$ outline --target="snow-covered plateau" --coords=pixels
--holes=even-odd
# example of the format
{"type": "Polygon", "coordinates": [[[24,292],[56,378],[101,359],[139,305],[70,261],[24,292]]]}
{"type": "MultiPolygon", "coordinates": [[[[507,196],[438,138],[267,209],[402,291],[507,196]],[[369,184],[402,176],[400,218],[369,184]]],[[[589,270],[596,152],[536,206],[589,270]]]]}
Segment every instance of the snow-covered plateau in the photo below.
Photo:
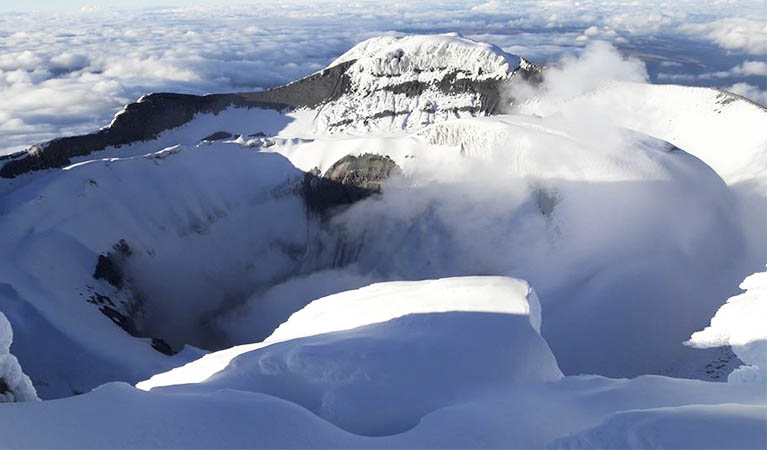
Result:
{"type": "Polygon", "coordinates": [[[376,38],[360,43],[323,70],[291,84],[261,92],[200,96],[149,93],[120,112],[108,126],[90,135],[61,138],[0,159],[0,400],[1,448],[767,448],[767,280],[767,109],[722,90],[644,83],[641,64],[600,45],[560,67],[544,68],[490,45],[448,34],[376,38]]]}

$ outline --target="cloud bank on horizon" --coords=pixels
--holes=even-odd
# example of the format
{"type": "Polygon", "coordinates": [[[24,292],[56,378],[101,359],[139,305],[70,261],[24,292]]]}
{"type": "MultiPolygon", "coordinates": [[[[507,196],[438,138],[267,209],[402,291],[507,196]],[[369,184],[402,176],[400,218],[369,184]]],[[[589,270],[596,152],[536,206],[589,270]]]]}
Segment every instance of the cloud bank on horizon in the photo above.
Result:
{"type": "Polygon", "coordinates": [[[280,1],[260,2],[258,7],[234,2],[226,5],[194,3],[183,7],[112,9],[101,7],[76,7],[72,11],[0,12],[0,118],[0,154],[9,153],[58,136],[92,131],[107,124],[123,105],[149,92],[166,91],[193,93],[240,91],[268,88],[318,71],[359,41],[382,34],[459,32],[469,38],[497,44],[507,51],[540,63],[552,63],[567,55],[580,54],[590,41],[600,40],[612,43],[624,54],[642,59],[652,82],[712,86],[726,89],[767,105],[767,13],[761,0],[700,2],[689,0],[671,2],[535,0],[470,2],[447,0],[439,2],[402,2],[280,1]]]}

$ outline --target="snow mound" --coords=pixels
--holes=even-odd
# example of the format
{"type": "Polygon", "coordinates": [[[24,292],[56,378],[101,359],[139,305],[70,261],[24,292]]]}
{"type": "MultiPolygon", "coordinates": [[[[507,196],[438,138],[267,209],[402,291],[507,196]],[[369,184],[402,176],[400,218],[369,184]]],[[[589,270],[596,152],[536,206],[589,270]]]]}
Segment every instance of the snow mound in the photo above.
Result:
{"type": "MultiPolygon", "coordinates": [[[[532,289],[523,281],[500,277],[467,277],[415,282],[382,283],[316,300],[295,314],[257,349],[241,348],[239,352],[226,351],[226,367],[200,384],[170,388],[202,390],[235,389],[269,394],[301,405],[342,428],[362,435],[390,435],[412,428],[428,413],[471,396],[492,386],[507,386],[554,381],[562,376],[545,342],[539,335],[540,307],[532,289]]],[[[211,368],[207,359],[215,359],[215,354],[138,385],[142,389],[183,382],[187,373],[211,368]]]]}
{"type": "Polygon", "coordinates": [[[477,80],[506,77],[521,65],[521,59],[517,56],[506,53],[497,46],[464,38],[455,33],[437,35],[383,36],[369,39],[358,44],[331,63],[329,67],[345,62],[355,60],[351,74],[353,81],[359,83],[378,81],[382,76],[391,77],[404,77],[422,80],[436,72],[455,71],[477,80]]]}
{"type": "Polygon", "coordinates": [[[7,402],[21,402],[38,400],[36,391],[29,377],[24,374],[16,358],[10,352],[10,347],[12,343],[13,337],[11,326],[4,314],[0,311],[0,403],[7,402]]]}
{"type": "Polygon", "coordinates": [[[761,272],[750,275],[740,284],[740,288],[747,291],[739,295],[731,297],[716,313],[708,327],[701,331],[694,333],[686,344],[698,348],[709,348],[729,345],[741,361],[747,364],[731,373],[728,380],[738,382],[752,382],[767,383],[767,326],[765,322],[767,315],[767,272],[761,272]]]}

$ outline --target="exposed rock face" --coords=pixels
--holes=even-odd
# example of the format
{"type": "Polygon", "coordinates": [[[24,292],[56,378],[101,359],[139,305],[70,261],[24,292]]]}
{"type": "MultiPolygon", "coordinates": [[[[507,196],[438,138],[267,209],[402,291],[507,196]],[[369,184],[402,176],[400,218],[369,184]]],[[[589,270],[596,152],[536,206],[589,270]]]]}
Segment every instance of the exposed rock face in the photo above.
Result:
{"type": "Polygon", "coordinates": [[[392,159],[387,156],[366,153],[360,156],[348,155],[339,160],[328,169],[324,175],[320,176],[318,170],[307,173],[304,182],[304,193],[307,204],[314,211],[323,212],[331,208],[352,203],[375,194],[380,193],[383,182],[392,176],[401,174],[401,170],[392,159]]]}
{"type": "Polygon", "coordinates": [[[465,39],[455,34],[444,35],[392,37],[388,36],[370,39],[359,44],[337,59],[335,63],[353,62],[348,70],[350,86],[344,96],[323,106],[316,117],[317,126],[331,132],[364,133],[378,129],[395,129],[414,130],[430,124],[458,117],[491,115],[500,112],[505,84],[519,77],[527,80],[540,69],[516,55],[506,53],[498,47],[465,39]]]}
{"type": "Polygon", "coordinates": [[[231,133],[224,131],[218,131],[202,139],[202,141],[216,141],[233,138],[234,137],[231,133]]]}

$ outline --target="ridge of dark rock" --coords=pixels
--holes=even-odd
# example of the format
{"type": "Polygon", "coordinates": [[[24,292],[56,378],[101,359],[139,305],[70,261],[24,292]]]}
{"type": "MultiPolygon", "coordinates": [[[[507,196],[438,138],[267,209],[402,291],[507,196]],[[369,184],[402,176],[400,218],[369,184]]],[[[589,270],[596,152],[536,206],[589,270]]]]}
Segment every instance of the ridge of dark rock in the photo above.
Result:
{"type": "Polygon", "coordinates": [[[162,132],[182,125],[190,121],[199,113],[218,113],[230,107],[257,108],[283,110],[301,107],[312,107],[341,96],[350,82],[344,71],[355,61],[348,61],[292,83],[269,90],[246,93],[197,95],[166,93],[156,93],[145,96],[137,102],[127,105],[125,109],[117,115],[109,126],[90,134],[55,139],[46,143],[33,146],[22,154],[17,154],[0,169],[0,177],[11,178],[33,171],[66,166],[71,163],[71,158],[82,156],[113,146],[120,146],[156,138],[162,132]]]}

